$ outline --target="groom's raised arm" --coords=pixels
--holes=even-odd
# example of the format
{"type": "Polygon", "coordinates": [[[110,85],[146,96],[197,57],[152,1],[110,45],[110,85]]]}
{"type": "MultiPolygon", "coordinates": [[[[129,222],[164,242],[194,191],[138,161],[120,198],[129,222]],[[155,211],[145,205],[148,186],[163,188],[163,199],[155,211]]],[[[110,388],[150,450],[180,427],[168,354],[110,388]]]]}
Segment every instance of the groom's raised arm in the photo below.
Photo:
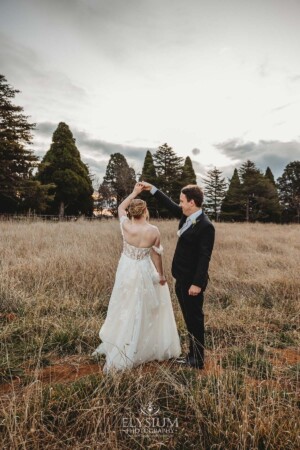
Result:
{"type": "Polygon", "coordinates": [[[170,211],[175,217],[180,218],[181,218],[182,214],[182,210],[180,206],[177,204],[165,194],[154,186],[148,183],[144,182],[140,183],[143,184],[145,189],[146,190],[150,191],[151,194],[170,211]]]}
{"type": "Polygon", "coordinates": [[[160,202],[177,218],[181,218],[182,214],[182,210],[180,206],[177,204],[165,194],[161,191],[157,189],[153,195],[160,202]]]}

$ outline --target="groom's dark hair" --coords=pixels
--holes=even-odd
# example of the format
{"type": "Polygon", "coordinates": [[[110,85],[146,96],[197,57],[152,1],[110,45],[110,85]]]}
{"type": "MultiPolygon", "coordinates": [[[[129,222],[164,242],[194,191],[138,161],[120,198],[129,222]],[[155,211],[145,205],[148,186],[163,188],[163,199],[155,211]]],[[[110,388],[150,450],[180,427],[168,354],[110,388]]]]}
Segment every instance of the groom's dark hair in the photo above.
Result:
{"type": "Polygon", "coordinates": [[[194,185],[190,184],[192,185],[188,185],[183,188],[182,187],[181,193],[185,195],[188,201],[194,200],[195,204],[197,207],[201,207],[202,205],[204,196],[203,191],[198,185],[194,185]]]}

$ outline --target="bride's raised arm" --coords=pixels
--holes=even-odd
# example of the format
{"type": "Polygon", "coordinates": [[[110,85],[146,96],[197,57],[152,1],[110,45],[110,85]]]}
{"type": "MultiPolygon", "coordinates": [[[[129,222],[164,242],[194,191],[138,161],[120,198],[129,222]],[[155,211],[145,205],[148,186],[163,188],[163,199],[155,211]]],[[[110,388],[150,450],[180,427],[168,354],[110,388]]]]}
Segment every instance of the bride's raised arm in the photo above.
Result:
{"type": "Polygon", "coordinates": [[[134,199],[138,195],[142,192],[143,188],[143,185],[140,183],[136,183],[134,188],[131,194],[122,201],[118,208],[118,215],[119,219],[123,216],[127,216],[126,210],[128,207],[130,203],[130,201],[134,199]]]}

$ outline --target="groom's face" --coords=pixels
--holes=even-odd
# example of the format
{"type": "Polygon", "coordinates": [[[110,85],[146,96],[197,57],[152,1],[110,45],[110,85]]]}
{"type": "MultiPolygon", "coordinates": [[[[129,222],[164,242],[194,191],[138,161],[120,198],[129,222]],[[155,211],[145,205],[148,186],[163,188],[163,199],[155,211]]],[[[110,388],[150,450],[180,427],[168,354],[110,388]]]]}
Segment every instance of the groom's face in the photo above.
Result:
{"type": "Polygon", "coordinates": [[[182,193],[180,195],[180,203],[179,203],[182,209],[183,214],[187,216],[191,215],[193,211],[194,204],[194,200],[188,201],[186,195],[182,193]]]}

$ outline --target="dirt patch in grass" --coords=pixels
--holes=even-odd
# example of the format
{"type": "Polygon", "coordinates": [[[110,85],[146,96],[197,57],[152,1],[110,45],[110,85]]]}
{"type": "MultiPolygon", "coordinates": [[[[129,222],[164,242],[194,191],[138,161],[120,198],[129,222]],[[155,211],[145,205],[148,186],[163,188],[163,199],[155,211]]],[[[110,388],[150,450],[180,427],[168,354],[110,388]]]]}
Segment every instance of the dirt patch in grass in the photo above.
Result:
{"type": "Polygon", "coordinates": [[[273,349],[272,352],[274,356],[272,359],[273,364],[278,364],[276,365],[282,366],[288,364],[288,365],[292,365],[300,363],[300,351],[296,349],[286,348],[288,349],[273,349]]]}
{"type": "MultiPolygon", "coordinates": [[[[92,374],[103,374],[104,357],[99,363],[92,362],[90,358],[79,356],[70,356],[59,359],[55,359],[46,367],[33,369],[28,367],[24,369],[24,376],[29,380],[38,380],[45,384],[54,383],[69,383],[92,374]]],[[[283,368],[287,365],[294,365],[300,363],[300,352],[296,349],[272,349],[272,352],[268,359],[278,368],[283,368]]],[[[219,375],[226,370],[217,363],[218,359],[215,355],[207,355],[205,366],[204,370],[189,369],[196,370],[197,376],[219,375]]],[[[142,366],[142,373],[154,373],[159,369],[157,368],[177,371],[183,368],[173,360],[159,362],[150,362],[142,366]]],[[[15,392],[20,389],[24,383],[24,377],[12,375],[12,381],[0,384],[0,395],[5,395],[11,392],[15,392]]],[[[246,377],[250,384],[258,382],[250,377],[246,377]]],[[[278,384],[278,381],[265,380],[266,383],[278,384]]]]}
{"type": "MultiPolygon", "coordinates": [[[[9,394],[13,392],[16,393],[24,388],[24,382],[38,380],[44,384],[65,383],[70,383],[76,381],[81,378],[94,374],[103,375],[104,358],[98,363],[91,361],[90,358],[78,356],[71,356],[60,359],[56,359],[50,362],[49,366],[35,369],[29,368],[24,368],[24,377],[15,377],[12,373],[12,381],[0,384],[0,396],[9,394]]],[[[154,373],[161,369],[171,370],[175,372],[184,369],[188,369],[180,365],[174,360],[160,362],[156,361],[147,363],[131,370],[142,370],[142,374],[150,373],[154,373]]],[[[210,374],[219,375],[224,370],[217,364],[215,354],[213,357],[207,356],[204,370],[191,369],[187,370],[196,371],[197,376],[206,376],[210,374]]]]}
{"type": "Polygon", "coordinates": [[[62,363],[44,368],[37,373],[37,379],[45,383],[54,383],[71,382],[88,375],[93,374],[101,373],[102,371],[101,367],[97,364],[66,364],[62,363]]]}

